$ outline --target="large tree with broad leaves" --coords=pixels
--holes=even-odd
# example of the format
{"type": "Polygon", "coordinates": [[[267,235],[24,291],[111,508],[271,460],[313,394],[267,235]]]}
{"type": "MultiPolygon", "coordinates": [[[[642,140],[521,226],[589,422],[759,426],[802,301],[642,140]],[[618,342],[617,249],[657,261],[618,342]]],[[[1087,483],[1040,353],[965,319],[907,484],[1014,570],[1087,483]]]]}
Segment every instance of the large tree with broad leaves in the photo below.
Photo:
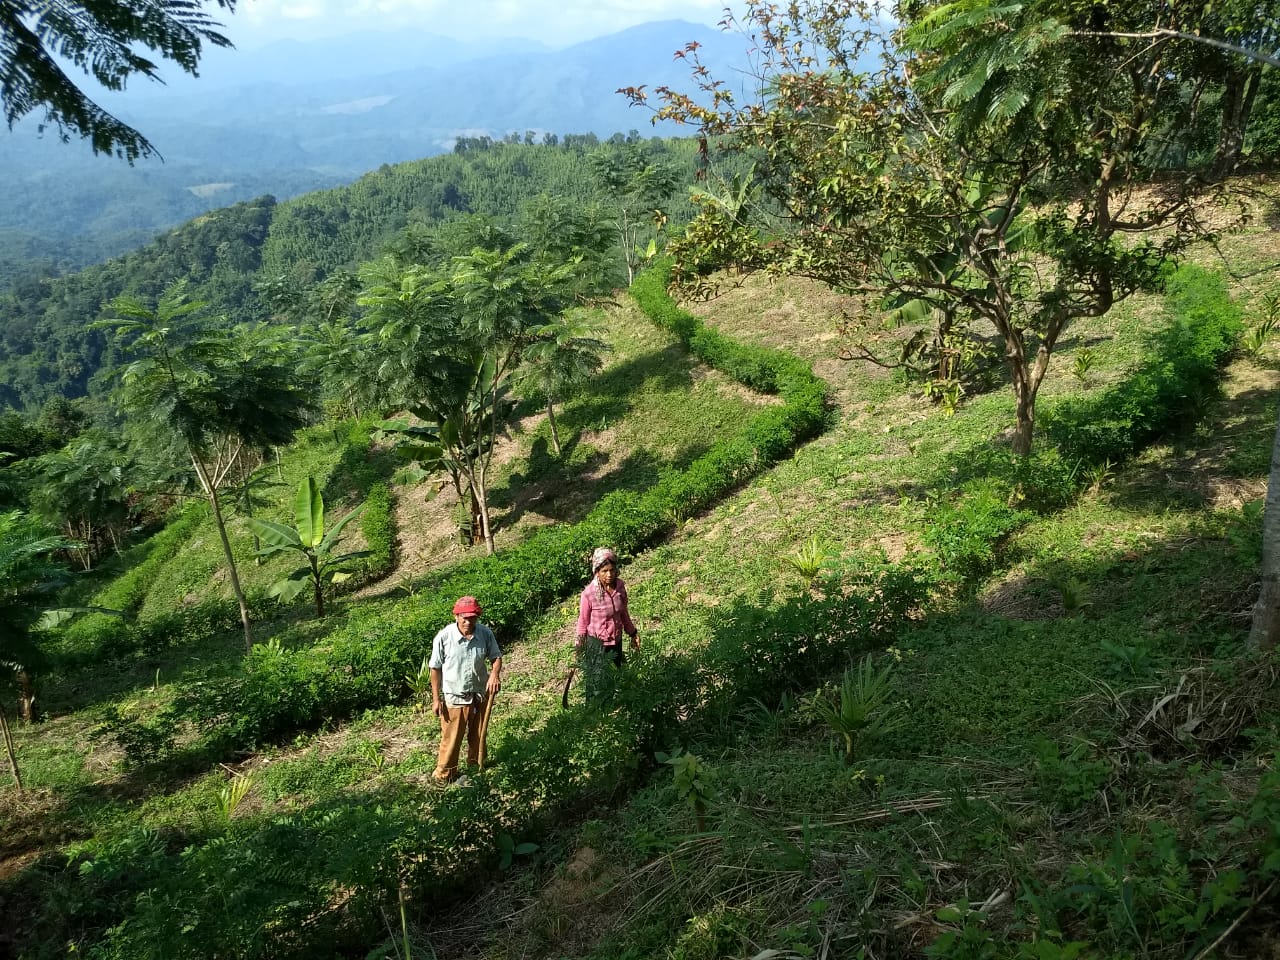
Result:
{"type": "MultiPolygon", "coordinates": [[[[754,207],[762,240],[754,265],[817,278],[876,302],[932,304],[994,327],[1002,343],[1016,405],[1011,446],[1021,456],[1032,451],[1036,399],[1056,346],[1074,318],[1102,315],[1133,292],[1158,286],[1165,262],[1214,230],[1203,215],[1206,203],[1223,199],[1225,178],[1238,165],[1257,84],[1258,64],[1232,50],[1196,41],[1194,34],[1219,35],[1247,45],[1274,45],[1275,18],[1257,18],[1255,4],[1212,4],[1198,0],[1145,0],[1124,4],[1079,3],[1074,0],[961,0],[953,3],[901,2],[891,8],[858,0],[821,0],[785,5],[752,0],[740,24],[760,51],[755,85],[744,96],[696,62],[692,92],[657,88],[657,116],[688,123],[752,157],[767,201],[754,207]],[[1187,142],[1190,114],[1195,129],[1212,128],[1207,148],[1187,142]],[[937,254],[948,257],[947,270],[938,269],[937,254]],[[898,24],[890,36],[884,13],[898,24]]],[[[707,221],[703,235],[741,223],[707,221]]],[[[653,96],[640,87],[626,90],[637,102],[653,96]]]]}
{"type": "Polygon", "coordinates": [[[233,12],[236,0],[136,0],[88,0],[76,4],[57,0],[0,0],[0,103],[9,126],[31,113],[42,116],[40,130],[51,125],[65,141],[73,135],[87,139],[95,153],[113,154],[131,161],[157,153],[153,145],[138,131],[95,103],[68,73],[68,66],[76,68],[109,90],[121,90],[136,76],[158,81],[160,66],[151,56],[170,61],[195,76],[204,43],[225,47],[231,44],[205,9],[206,5],[233,12]]]}
{"type": "Polygon", "coordinates": [[[119,297],[109,305],[116,318],[98,323],[113,329],[123,348],[137,358],[119,371],[120,385],[115,398],[134,426],[152,444],[177,444],[192,468],[202,493],[209,500],[225,557],[229,579],[240,610],[247,652],[252,644],[248,609],[225,524],[221,491],[234,480],[244,454],[264,447],[288,443],[306,420],[311,402],[310,384],[299,373],[300,360],[287,327],[207,328],[197,320],[206,303],[189,300],[181,283],[167,290],[153,307],[134,297],[119,297]]]}

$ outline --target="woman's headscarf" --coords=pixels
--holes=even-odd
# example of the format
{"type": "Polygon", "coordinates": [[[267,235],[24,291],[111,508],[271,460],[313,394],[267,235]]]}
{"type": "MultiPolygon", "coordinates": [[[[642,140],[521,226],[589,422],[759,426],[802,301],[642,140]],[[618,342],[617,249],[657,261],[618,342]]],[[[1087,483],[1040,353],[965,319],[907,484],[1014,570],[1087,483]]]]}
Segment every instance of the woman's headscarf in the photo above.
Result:
{"type": "Polygon", "coordinates": [[[606,547],[599,547],[593,551],[591,559],[592,585],[594,586],[597,599],[603,601],[605,597],[604,589],[596,575],[601,567],[612,563],[616,571],[618,564],[617,556],[614,551],[606,547]]]}

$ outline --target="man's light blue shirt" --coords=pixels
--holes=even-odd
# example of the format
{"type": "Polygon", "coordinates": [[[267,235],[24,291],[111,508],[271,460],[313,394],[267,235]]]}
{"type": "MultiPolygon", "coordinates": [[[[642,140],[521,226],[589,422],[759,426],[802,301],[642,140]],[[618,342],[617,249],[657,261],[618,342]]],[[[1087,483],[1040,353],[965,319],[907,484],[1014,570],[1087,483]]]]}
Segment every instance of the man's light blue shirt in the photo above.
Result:
{"type": "Polygon", "coordinates": [[[476,696],[484,694],[489,676],[484,662],[498,660],[502,654],[492,630],[482,623],[477,623],[471,637],[464,637],[456,624],[451,623],[436,634],[433,640],[429,668],[441,670],[441,693],[448,705],[460,705],[472,703],[476,696]]]}

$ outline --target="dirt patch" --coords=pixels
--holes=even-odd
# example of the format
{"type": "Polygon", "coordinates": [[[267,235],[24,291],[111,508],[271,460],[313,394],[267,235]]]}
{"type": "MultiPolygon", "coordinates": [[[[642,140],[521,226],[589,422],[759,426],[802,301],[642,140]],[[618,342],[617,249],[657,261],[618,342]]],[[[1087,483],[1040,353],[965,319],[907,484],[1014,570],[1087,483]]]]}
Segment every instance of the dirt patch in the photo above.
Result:
{"type": "Polygon", "coordinates": [[[1032,621],[1058,619],[1066,614],[1059,593],[1043,580],[1031,578],[1024,573],[1018,572],[986,587],[978,597],[978,604],[987,613],[1013,620],[1032,621]]]}
{"type": "Polygon", "coordinates": [[[4,882],[20,873],[40,856],[41,850],[33,849],[14,855],[0,856],[0,882],[4,882]]]}

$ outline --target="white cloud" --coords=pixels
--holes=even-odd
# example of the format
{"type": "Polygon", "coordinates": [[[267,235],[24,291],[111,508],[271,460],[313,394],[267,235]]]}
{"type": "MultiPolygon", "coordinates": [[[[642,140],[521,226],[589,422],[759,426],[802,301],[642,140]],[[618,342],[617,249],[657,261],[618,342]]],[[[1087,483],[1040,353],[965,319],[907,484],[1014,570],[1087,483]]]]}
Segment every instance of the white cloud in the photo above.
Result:
{"type": "Polygon", "coordinates": [[[333,36],[363,30],[415,29],[457,37],[526,37],[553,46],[563,46],[646,22],[668,19],[681,19],[713,25],[722,18],[724,0],[603,0],[412,0],[242,0],[234,15],[221,14],[226,33],[239,46],[256,46],[279,39],[333,36]]]}

